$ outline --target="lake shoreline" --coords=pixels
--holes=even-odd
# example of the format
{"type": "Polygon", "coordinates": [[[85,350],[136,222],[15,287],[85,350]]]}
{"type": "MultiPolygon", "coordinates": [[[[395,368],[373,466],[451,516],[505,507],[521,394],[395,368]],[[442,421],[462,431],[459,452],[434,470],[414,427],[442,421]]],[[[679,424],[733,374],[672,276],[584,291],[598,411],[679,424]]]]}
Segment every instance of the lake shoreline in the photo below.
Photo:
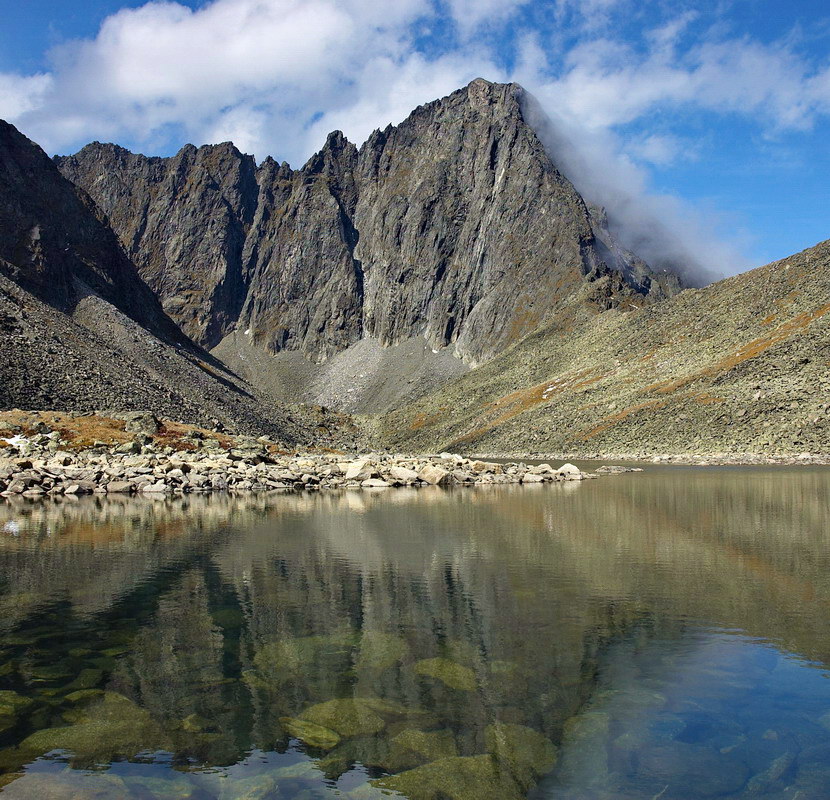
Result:
{"type": "Polygon", "coordinates": [[[520,454],[507,452],[487,453],[478,452],[470,458],[511,461],[522,460],[526,462],[555,461],[569,461],[615,463],[642,465],[719,466],[830,466],[830,454],[815,454],[803,453],[795,455],[778,455],[768,456],[750,453],[724,453],[706,454],[688,453],[684,454],[604,453],[542,453],[520,454]]]}

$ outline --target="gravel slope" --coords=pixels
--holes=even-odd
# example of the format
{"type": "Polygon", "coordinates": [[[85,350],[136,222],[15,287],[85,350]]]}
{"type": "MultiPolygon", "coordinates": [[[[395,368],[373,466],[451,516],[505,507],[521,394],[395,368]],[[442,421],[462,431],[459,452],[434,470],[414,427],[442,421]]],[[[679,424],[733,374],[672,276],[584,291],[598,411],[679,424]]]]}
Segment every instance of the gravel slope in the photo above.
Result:
{"type": "Polygon", "coordinates": [[[830,454],[830,245],[829,240],[789,258],[697,290],[687,290],[672,299],[627,313],[610,310],[572,327],[565,320],[527,338],[502,355],[433,394],[386,416],[379,424],[379,436],[391,446],[408,449],[450,448],[470,452],[537,452],[589,456],[600,453],[639,457],[665,453],[690,455],[745,454],[786,456],[805,452],[830,454]]]}

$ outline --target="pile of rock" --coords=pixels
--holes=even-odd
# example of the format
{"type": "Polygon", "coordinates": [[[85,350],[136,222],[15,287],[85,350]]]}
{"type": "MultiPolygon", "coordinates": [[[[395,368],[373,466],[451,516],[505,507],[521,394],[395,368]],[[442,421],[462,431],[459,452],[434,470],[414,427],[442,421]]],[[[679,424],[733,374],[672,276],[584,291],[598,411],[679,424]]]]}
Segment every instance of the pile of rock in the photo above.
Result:
{"type": "Polygon", "coordinates": [[[407,456],[376,453],[357,458],[328,453],[277,455],[263,440],[236,440],[234,447],[224,448],[211,440],[200,449],[175,451],[133,441],[114,448],[99,447],[73,452],[55,449],[54,440],[44,437],[42,444],[32,440],[17,443],[29,456],[0,459],[0,495],[38,496],[119,493],[170,494],[221,491],[262,491],[292,489],[383,488],[401,486],[444,486],[494,484],[528,484],[561,481],[575,481],[596,477],[570,464],[555,468],[548,464],[529,466],[523,463],[502,463],[472,460],[450,453],[428,456],[407,456]]]}

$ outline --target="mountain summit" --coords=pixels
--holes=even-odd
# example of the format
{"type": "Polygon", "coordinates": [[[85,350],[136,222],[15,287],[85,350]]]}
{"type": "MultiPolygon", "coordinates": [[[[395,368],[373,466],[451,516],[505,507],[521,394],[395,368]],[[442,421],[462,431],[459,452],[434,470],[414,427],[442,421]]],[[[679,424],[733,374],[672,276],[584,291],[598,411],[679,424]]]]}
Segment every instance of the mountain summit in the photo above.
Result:
{"type": "Polygon", "coordinates": [[[523,113],[524,91],[520,86],[477,80],[448,96],[417,108],[402,124],[375,131],[359,149],[336,131],[300,170],[267,158],[260,166],[229,143],[185,148],[171,158],[147,158],[108,144],[94,143],[56,162],[64,175],[87,191],[108,217],[128,254],[172,318],[197,342],[212,349],[231,336],[235,347],[269,354],[293,350],[318,364],[366,339],[384,348],[420,338],[434,352],[445,349],[468,366],[486,361],[526,335],[564,314],[579,315],[613,307],[630,307],[677,292],[678,282],[671,274],[656,274],[620,248],[545,150],[523,113]]]}

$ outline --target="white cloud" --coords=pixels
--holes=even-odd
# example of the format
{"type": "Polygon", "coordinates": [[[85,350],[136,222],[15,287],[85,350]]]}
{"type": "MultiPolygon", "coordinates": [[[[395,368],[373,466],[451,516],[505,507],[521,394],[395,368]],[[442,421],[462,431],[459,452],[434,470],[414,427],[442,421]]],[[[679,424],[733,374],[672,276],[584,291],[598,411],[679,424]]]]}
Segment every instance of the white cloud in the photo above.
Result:
{"type": "Polygon", "coordinates": [[[354,77],[364,69],[367,53],[402,64],[411,56],[411,24],[433,11],[429,0],[397,0],[393,4],[370,0],[215,0],[196,11],[174,2],[151,2],[137,8],[124,9],[106,19],[95,39],[68,43],[53,52],[54,66],[50,85],[26,106],[0,95],[0,114],[18,123],[52,151],[77,143],[78,138],[125,138],[151,143],[170,126],[181,126],[197,143],[219,133],[239,131],[252,148],[288,146],[287,157],[301,158],[302,129],[316,112],[338,107],[349,96],[354,77]]]}
{"type": "Polygon", "coordinates": [[[23,76],[11,73],[0,73],[0,115],[7,119],[15,119],[32,110],[39,107],[52,85],[52,76],[47,74],[41,74],[30,76],[23,76]]]}
{"type": "Polygon", "coordinates": [[[51,71],[35,75],[0,74],[0,113],[52,152],[71,150],[92,139],[121,141],[153,152],[185,137],[198,144],[231,139],[244,151],[301,164],[336,127],[359,145],[374,128],[401,121],[415,106],[450,92],[475,77],[518,80],[536,95],[571,144],[559,142],[560,154],[580,189],[610,207],[648,256],[671,259],[694,249],[711,269],[733,271],[746,264],[738,243],[724,245],[715,221],[674,199],[653,195],[644,163],[666,166],[694,151],[677,131],[650,121],[680,110],[742,115],[766,133],[808,129],[820,115],[830,113],[830,67],[818,67],[798,54],[793,36],[771,43],[717,34],[699,24],[701,15],[691,12],[661,17],[635,41],[624,39],[614,21],[642,12],[643,4],[627,0],[553,0],[546,25],[519,38],[512,74],[504,72],[505,54],[492,49],[493,34],[528,8],[539,22],[546,15],[526,0],[212,0],[195,10],[176,2],[155,1],[108,16],[95,38],[67,43],[53,51],[51,71]],[[436,38],[441,44],[427,55],[415,46],[420,34],[445,26],[455,34],[436,38]],[[661,214],[667,220],[661,245],[645,236],[661,214]],[[636,121],[639,133],[626,141],[618,130],[636,121]],[[668,243],[672,237],[681,244],[675,253],[668,243]]]}
{"type": "Polygon", "coordinates": [[[515,13],[520,7],[528,4],[531,0],[448,0],[451,15],[462,36],[467,37],[480,27],[493,27],[501,24],[515,13]]]}
{"type": "Polygon", "coordinates": [[[681,159],[688,159],[694,156],[696,152],[695,146],[675,136],[669,135],[652,134],[628,142],[626,146],[627,151],[631,153],[640,160],[656,165],[665,166],[675,163],[681,159]]]}
{"type": "Polygon", "coordinates": [[[620,139],[610,130],[589,130],[560,115],[546,113],[546,109],[556,108],[550,96],[551,88],[542,88],[535,104],[532,99],[527,105],[529,119],[554,162],[561,168],[588,202],[607,208],[610,225],[624,246],[638,254],[653,266],[677,271],[693,284],[703,284],[725,274],[735,274],[750,265],[744,252],[748,242],[739,230],[726,235],[720,229],[724,221],[722,216],[708,213],[677,198],[654,192],[650,185],[648,172],[631,160],[623,151],[620,139]]]}

